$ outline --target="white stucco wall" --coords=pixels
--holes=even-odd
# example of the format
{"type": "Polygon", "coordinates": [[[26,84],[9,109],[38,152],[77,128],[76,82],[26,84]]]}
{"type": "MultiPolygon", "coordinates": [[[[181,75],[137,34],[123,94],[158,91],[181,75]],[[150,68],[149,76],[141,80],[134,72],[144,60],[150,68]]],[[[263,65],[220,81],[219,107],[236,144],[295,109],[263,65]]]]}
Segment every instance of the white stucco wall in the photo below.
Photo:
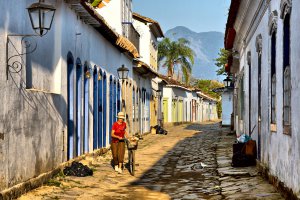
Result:
{"type": "MultiPolygon", "coordinates": [[[[152,79],[148,77],[143,77],[139,74],[135,72],[134,71],[133,78],[136,83],[137,89],[141,89],[139,90],[145,89],[147,93],[151,95],[155,95],[154,92],[154,91],[152,88],[152,84],[154,84],[152,81],[152,79]]],[[[144,133],[148,133],[150,130],[150,117],[149,120],[140,120],[139,122],[139,126],[134,128],[137,130],[134,132],[138,132],[137,131],[143,134],[144,133]]],[[[150,115],[150,107],[147,105],[143,105],[143,108],[139,111],[141,111],[141,116],[145,116],[141,118],[148,118],[146,117],[150,115]]]]}
{"type": "Polygon", "coordinates": [[[104,18],[107,22],[118,34],[123,35],[122,30],[122,21],[121,23],[122,17],[122,1],[124,0],[111,0],[105,7],[95,9],[104,17],[104,18]]]}
{"type": "Polygon", "coordinates": [[[174,99],[182,100],[183,102],[183,111],[182,122],[200,122],[219,119],[218,118],[217,113],[217,108],[216,103],[209,101],[211,100],[204,99],[199,97],[196,92],[191,91],[180,88],[170,86],[166,86],[164,87],[163,88],[163,99],[168,99],[168,118],[167,122],[174,122],[172,111],[173,109],[172,104],[173,106],[172,101],[174,99]],[[195,101],[195,105],[197,106],[195,109],[195,115],[193,118],[192,109],[192,102],[195,101]]]}
{"type": "MultiPolygon", "coordinates": [[[[0,110],[0,133],[4,133],[4,140],[0,140],[0,164],[2,168],[0,175],[0,190],[6,188],[53,169],[66,160],[67,116],[67,55],[70,51],[75,59],[80,58],[82,66],[86,60],[92,66],[96,65],[104,69],[107,73],[108,78],[111,74],[117,77],[117,68],[124,64],[131,69],[128,77],[132,78],[132,59],[122,54],[92,27],[83,23],[64,1],[58,0],[52,4],[57,8],[52,28],[46,36],[37,39],[38,45],[36,51],[27,57],[27,66],[22,69],[20,73],[12,74],[6,81],[6,67],[0,68],[1,99],[0,110]],[[26,84],[41,90],[45,90],[50,93],[26,91],[26,84]],[[25,151],[27,159],[19,159],[25,151]]],[[[14,1],[1,1],[0,6],[5,9],[0,14],[0,49],[5,49],[7,34],[24,34],[33,33],[26,8],[32,3],[37,1],[32,0],[22,1],[12,0],[14,1]]],[[[93,122],[92,114],[93,110],[92,80],[90,80],[89,125],[89,137],[92,138],[93,122]]],[[[0,64],[5,66],[6,52],[0,50],[0,64]]],[[[20,38],[13,41],[20,51],[20,38]]],[[[107,121],[107,145],[110,128],[107,121]]],[[[92,142],[90,138],[90,151],[92,146],[92,142]]],[[[109,112],[106,114],[108,120],[109,112]]],[[[112,4],[117,1],[111,1],[112,4]]]]}
{"type": "Polygon", "coordinates": [[[256,49],[256,38],[260,33],[262,36],[262,76],[261,106],[262,110],[261,123],[261,136],[258,135],[258,126],[255,127],[252,136],[255,140],[259,140],[261,151],[261,162],[268,167],[271,173],[280,180],[288,187],[292,189],[296,194],[300,195],[300,167],[300,134],[298,134],[300,129],[299,121],[300,101],[297,100],[300,94],[299,89],[300,75],[299,70],[300,59],[298,55],[300,48],[297,44],[300,38],[300,29],[298,25],[300,20],[300,15],[296,10],[300,7],[300,2],[296,0],[292,0],[291,25],[291,58],[292,100],[291,104],[292,108],[292,130],[291,135],[287,135],[283,134],[282,116],[283,112],[283,89],[282,80],[283,72],[282,68],[283,58],[283,21],[280,17],[280,0],[276,0],[259,7],[259,1],[251,1],[247,8],[247,2],[242,2],[235,26],[238,36],[235,42],[235,47],[240,53],[240,71],[244,66],[245,88],[245,100],[244,127],[243,131],[249,134],[249,130],[258,124],[258,90],[257,77],[258,73],[257,66],[258,59],[256,49]],[[278,12],[276,47],[276,74],[277,78],[276,95],[277,93],[276,102],[277,130],[271,133],[270,126],[270,47],[269,25],[268,27],[270,13],[275,10],[278,12]],[[251,62],[252,88],[251,86],[252,96],[249,100],[249,67],[246,60],[246,53],[251,51],[251,62]],[[254,24],[250,27],[250,23],[254,17],[261,20],[256,20],[254,24]],[[251,118],[251,128],[249,128],[249,113],[251,118]],[[258,16],[254,16],[255,11],[262,14],[258,16]],[[249,112],[249,104],[251,99],[251,112],[249,112]],[[244,46],[240,43],[245,40],[244,46]],[[246,18],[242,18],[243,14],[246,18]]]}
{"type": "Polygon", "coordinates": [[[140,56],[141,56],[140,60],[144,62],[150,66],[150,50],[151,32],[149,27],[149,23],[144,23],[134,19],[133,21],[133,25],[136,30],[140,35],[140,42],[139,46],[140,50],[140,56]]]}
{"type": "Polygon", "coordinates": [[[222,94],[222,125],[229,126],[227,125],[231,125],[231,116],[233,109],[232,110],[233,101],[232,103],[233,96],[231,95],[233,95],[231,91],[224,91],[222,94]]]}

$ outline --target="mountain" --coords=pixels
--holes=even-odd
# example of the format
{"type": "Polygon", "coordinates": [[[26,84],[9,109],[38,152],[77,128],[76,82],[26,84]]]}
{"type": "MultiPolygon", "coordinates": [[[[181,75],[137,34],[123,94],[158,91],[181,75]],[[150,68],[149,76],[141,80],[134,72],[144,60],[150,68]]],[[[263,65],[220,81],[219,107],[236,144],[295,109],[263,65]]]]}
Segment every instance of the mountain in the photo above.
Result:
{"type": "Polygon", "coordinates": [[[183,26],[179,26],[169,30],[165,33],[165,37],[167,37],[174,41],[180,38],[184,38],[190,41],[190,46],[194,51],[196,55],[195,58],[195,63],[193,67],[192,76],[196,78],[207,79],[221,80],[225,78],[216,75],[216,70],[219,68],[215,64],[215,60],[218,56],[219,51],[224,45],[224,34],[220,32],[203,32],[197,33],[183,26]]]}

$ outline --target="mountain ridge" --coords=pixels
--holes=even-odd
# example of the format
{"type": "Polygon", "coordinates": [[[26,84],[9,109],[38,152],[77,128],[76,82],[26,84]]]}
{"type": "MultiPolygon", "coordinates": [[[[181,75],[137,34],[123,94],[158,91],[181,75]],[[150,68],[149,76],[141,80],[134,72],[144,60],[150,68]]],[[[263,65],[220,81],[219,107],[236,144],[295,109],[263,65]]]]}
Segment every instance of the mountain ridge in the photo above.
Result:
{"type": "Polygon", "coordinates": [[[177,26],[165,32],[165,37],[167,37],[174,41],[178,40],[180,38],[184,38],[190,41],[190,47],[194,50],[195,54],[195,63],[193,67],[192,76],[196,78],[205,79],[217,80],[221,80],[224,78],[221,76],[217,76],[216,71],[219,68],[215,64],[215,60],[218,56],[220,48],[223,48],[224,33],[216,31],[196,32],[184,26],[177,26]]]}

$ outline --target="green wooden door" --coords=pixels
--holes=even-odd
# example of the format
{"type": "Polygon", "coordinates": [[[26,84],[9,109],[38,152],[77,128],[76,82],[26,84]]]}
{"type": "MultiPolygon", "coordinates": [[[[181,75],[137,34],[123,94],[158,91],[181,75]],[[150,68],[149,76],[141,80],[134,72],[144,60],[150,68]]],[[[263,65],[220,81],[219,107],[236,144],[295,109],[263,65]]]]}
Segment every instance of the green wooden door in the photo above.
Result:
{"type": "Polygon", "coordinates": [[[164,122],[168,122],[168,99],[163,99],[163,112],[164,122]]]}
{"type": "Polygon", "coordinates": [[[178,111],[178,107],[177,100],[173,99],[172,102],[172,122],[177,122],[178,120],[178,115],[177,117],[178,111]]]}
{"type": "Polygon", "coordinates": [[[181,100],[179,101],[179,105],[178,112],[179,110],[178,117],[178,121],[181,122],[183,121],[183,101],[181,100]]]}

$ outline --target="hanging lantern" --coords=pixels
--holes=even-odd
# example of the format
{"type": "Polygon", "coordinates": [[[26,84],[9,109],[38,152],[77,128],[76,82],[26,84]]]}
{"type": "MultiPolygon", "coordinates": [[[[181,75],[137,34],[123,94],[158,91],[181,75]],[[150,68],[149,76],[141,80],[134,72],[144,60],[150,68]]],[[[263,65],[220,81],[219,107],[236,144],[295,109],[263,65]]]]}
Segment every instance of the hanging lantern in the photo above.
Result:
{"type": "Polygon", "coordinates": [[[51,28],[55,12],[56,9],[51,5],[45,3],[40,0],[38,3],[34,3],[32,4],[27,8],[32,26],[35,32],[41,36],[42,36],[48,32],[51,28]]]}
{"type": "Polygon", "coordinates": [[[121,65],[123,66],[117,69],[119,79],[124,80],[128,78],[129,69],[124,66],[126,65],[121,65]]]}
{"type": "Polygon", "coordinates": [[[232,80],[228,77],[230,76],[227,76],[226,79],[223,80],[223,82],[226,88],[229,88],[231,85],[232,80]]]}

